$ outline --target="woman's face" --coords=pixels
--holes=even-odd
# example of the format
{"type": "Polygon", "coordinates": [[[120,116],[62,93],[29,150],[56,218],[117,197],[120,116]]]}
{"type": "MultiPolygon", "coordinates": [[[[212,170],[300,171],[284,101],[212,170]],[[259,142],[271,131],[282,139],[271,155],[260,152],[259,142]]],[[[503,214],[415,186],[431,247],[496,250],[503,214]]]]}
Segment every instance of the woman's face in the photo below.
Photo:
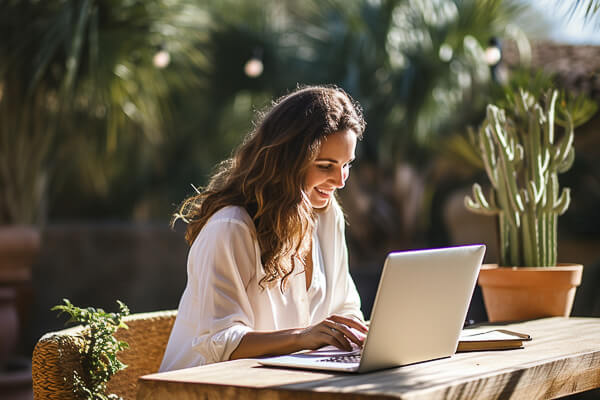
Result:
{"type": "Polygon", "coordinates": [[[305,178],[304,189],[311,203],[314,208],[323,208],[327,206],[333,196],[336,189],[343,188],[348,177],[351,164],[355,157],[355,151],[357,140],[356,134],[351,130],[345,130],[330,135],[323,140],[319,153],[314,161],[310,164],[305,178]]]}

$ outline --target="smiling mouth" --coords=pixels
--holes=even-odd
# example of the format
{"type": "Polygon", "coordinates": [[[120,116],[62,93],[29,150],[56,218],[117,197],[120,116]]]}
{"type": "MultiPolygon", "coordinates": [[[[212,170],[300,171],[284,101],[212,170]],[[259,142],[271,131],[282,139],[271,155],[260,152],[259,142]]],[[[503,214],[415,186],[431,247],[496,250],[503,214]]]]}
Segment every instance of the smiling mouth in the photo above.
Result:
{"type": "Polygon", "coordinates": [[[333,190],[327,191],[325,191],[321,189],[315,188],[315,191],[321,195],[327,197],[331,196],[332,195],[334,191],[333,190]]]}

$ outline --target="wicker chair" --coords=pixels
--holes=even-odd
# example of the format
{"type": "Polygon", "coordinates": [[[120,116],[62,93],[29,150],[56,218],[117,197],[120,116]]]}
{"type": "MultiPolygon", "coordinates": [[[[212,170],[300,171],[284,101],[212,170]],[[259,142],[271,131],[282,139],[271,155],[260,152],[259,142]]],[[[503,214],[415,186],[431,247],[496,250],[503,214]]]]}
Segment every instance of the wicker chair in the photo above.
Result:
{"type": "MultiPolygon", "coordinates": [[[[115,335],[119,340],[124,340],[129,344],[129,348],[119,353],[119,359],[129,366],[114,375],[108,384],[109,393],[114,393],[121,396],[125,399],[135,399],[137,390],[137,383],[138,377],[147,374],[157,372],[176,316],[176,310],[134,314],[124,318],[124,322],[128,325],[129,329],[119,329],[115,335]]],[[[82,371],[81,359],[78,350],[83,344],[83,326],[78,326],[46,334],[38,341],[33,352],[32,365],[34,400],[57,399],[75,399],[72,389],[72,385],[63,378],[71,376],[74,370],[82,371]]]]}

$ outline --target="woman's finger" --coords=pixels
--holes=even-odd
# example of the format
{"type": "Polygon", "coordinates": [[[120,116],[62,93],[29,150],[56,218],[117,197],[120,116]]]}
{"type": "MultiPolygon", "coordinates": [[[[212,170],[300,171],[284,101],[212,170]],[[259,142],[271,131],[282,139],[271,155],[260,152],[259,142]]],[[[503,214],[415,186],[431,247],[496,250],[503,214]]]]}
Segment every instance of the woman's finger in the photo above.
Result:
{"type": "Polygon", "coordinates": [[[368,332],[368,328],[365,324],[358,320],[353,318],[337,315],[333,315],[328,318],[328,319],[333,321],[335,322],[342,323],[358,330],[362,332],[362,333],[366,333],[368,332]]]}
{"type": "Polygon", "coordinates": [[[362,347],[364,340],[364,336],[362,337],[357,336],[349,327],[343,324],[328,320],[323,321],[330,327],[338,331],[357,345],[357,346],[362,347]]]}
{"type": "Polygon", "coordinates": [[[353,342],[360,347],[362,347],[362,340],[357,337],[350,329],[342,324],[339,324],[331,321],[325,320],[324,322],[327,326],[332,332],[332,334],[339,338],[349,345],[351,349],[352,347],[348,339],[353,342]]]}
{"type": "Polygon", "coordinates": [[[324,329],[322,331],[327,339],[327,343],[336,347],[342,350],[349,351],[353,350],[351,345],[342,333],[335,329],[329,326],[323,326],[324,329]]]}

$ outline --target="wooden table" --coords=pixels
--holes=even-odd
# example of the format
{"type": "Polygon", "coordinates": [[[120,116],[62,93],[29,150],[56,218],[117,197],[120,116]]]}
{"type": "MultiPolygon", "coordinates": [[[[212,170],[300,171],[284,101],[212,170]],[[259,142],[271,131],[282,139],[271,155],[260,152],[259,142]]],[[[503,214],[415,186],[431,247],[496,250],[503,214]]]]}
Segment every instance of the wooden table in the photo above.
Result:
{"type": "Polygon", "coordinates": [[[144,376],[139,379],[138,399],[161,399],[166,398],[189,399],[383,399],[528,399],[553,398],[600,387],[600,318],[547,318],[511,324],[491,324],[532,335],[533,341],[525,343],[525,349],[460,353],[448,358],[365,374],[330,373],[261,367],[254,359],[239,360],[144,376]]]}

